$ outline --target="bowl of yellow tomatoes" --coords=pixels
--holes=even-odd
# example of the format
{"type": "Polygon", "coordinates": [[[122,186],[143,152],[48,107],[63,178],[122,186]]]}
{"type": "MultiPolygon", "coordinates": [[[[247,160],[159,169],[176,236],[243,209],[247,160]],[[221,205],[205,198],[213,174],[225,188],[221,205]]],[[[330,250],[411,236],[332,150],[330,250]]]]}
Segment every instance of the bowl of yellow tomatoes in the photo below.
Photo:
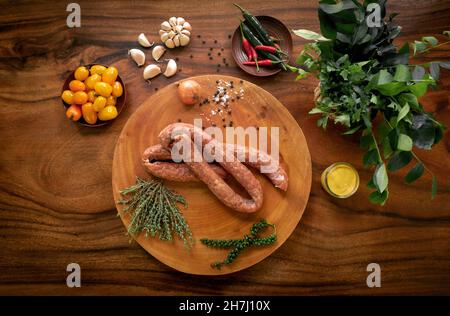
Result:
{"type": "Polygon", "coordinates": [[[100,64],[92,64],[90,65],[80,66],[73,72],[69,75],[64,84],[61,96],[66,112],[66,117],[70,120],[89,127],[97,127],[105,125],[114,120],[120,113],[124,107],[126,96],[124,83],[120,77],[117,68],[113,66],[108,67],[100,64]]]}

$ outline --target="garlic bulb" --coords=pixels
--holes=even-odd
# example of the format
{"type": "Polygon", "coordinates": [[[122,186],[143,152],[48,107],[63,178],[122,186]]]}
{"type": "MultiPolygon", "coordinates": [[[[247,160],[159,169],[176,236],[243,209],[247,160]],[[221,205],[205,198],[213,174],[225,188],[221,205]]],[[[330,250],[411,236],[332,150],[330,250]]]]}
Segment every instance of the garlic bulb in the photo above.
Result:
{"type": "Polygon", "coordinates": [[[166,50],[163,46],[159,45],[158,45],[154,47],[152,51],[152,56],[157,62],[165,52],[166,50]]]}
{"type": "Polygon", "coordinates": [[[177,70],[177,65],[175,60],[174,59],[170,59],[168,62],[167,67],[164,73],[164,76],[169,77],[170,77],[176,74],[177,70]]]}
{"type": "Polygon", "coordinates": [[[164,21],[161,25],[161,29],[160,29],[159,33],[161,40],[167,48],[172,48],[181,46],[185,46],[189,44],[191,35],[192,29],[191,25],[185,19],[181,17],[171,17],[168,21],[164,21]]]}
{"type": "Polygon", "coordinates": [[[147,48],[152,46],[154,43],[153,41],[151,44],[147,38],[144,33],[141,33],[138,37],[138,41],[140,45],[147,48]]]}
{"type": "Polygon", "coordinates": [[[155,77],[161,73],[161,70],[159,66],[153,64],[149,64],[151,65],[146,66],[143,72],[143,76],[145,80],[147,80],[155,77]]]}
{"type": "Polygon", "coordinates": [[[135,61],[139,68],[141,66],[145,63],[145,56],[144,52],[139,49],[130,49],[128,52],[128,53],[133,60],[135,61]]]}

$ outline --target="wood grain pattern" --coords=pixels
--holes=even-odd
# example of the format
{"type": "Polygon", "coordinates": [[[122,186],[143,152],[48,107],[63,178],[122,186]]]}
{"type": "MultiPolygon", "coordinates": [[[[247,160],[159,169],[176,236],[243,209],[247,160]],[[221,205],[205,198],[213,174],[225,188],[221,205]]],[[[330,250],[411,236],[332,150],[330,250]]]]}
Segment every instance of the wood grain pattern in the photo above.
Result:
{"type": "MultiPolygon", "coordinates": [[[[428,175],[410,187],[403,185],[402,172],[390,175],[391,197],[385,208],[374,206],[367,201],[368,190],[363,186],[352,199],[338,200],[327,195],[320,187],[320,172],[335,161],[348,161],[358,168],[362,182],[366,182],[372,172],[362,167],[360,150],[356,140],[342,136],[331,127],[327,132],[316,128],[316,118],[307,114],[313,103],[314,79],[294,83],[292,73],[281,73],[273,78],[252,78],[233,65],[228,37],[235,30],[237,13],[230,1],[78,1],[82,9],[82,28],[67,29],[65,2],[27,1],[1,1],[0,6],[0,247],[0,294],[154,294],[431,294],[450,294],[450,143],[448,130],[443,141],[430,152],[420,151],[419,155],[438,176],[439,190],[437,198],[430,202],[428,175]],[[213,60],[208,60],[207,49],[224,47],[223,56],[229,61],[229,67],[221,67],[220,73],[244,78],[269,91],[287,107],[304,132],[311,152],[313,171],[311,194],[304,216],[291,237],[271,257],[248,269],[228,276],[204,277],[185,275],[163,265],[149,255],[138,244],[129,244],[122,223],[116,216],[111,186],[111,173],[114,145],[126,121],[142,102],[168,83],[190,76],[215,73],[220,60],[215,54],[213,60]],[[83,63],[116,64],[128,88],[128,105],[117,121],[103,129],[85,129],[65,121],[59,98],[61,86],[69,71],[83,63]],[[167,53],[165,57],[178,57],[181,72],[172,79],[159,78],[150,86],[142,80],[141,73],[126,56],[127,50],[136,46],[136,36],[143,31],[156,40],[156,29],[168,13],[189,18],[194,28],[194,39],[187,48],[167,53]],[[82,266],[82,287],[78,289],[65,287],[66,265],[75,261],[82,266]],[[382,270],[382,288],[370,289],[366,286],[366,265],[371,262],[380,263],[382,270]]],[[[450,2],[446,0],[390,0],[389,7],[392,12],[399,12],[398,23],[404,27],[399,44],[450,29],[450,2]]],[[[284,22],[289,29],[304,28],[319,31],[315,0],[255,2],[242,0],[241,4],[259,15],[269,14],[284,22]]],[[[450,74],[444,70],[440,90],[431,93],[422,100],[426,109],[434,113],[439,120],[450,126],[449,94],[450,74]]],[[[445,46],[417,61],[424,62],[433,59],[450,59],[450,46],[445,46]]],[[[294,52],[298,54],[306,41],[294,37],[294,52]]]]}
{"type": "MultiPolygon", "coordinates": [[[[121,213],[124,206],[118,203],[122,198],[119,191],[134,184],[137,176],[145,179],[150,178],[141,162],[142,154],[147,147],[157,144],[159,132],[168,125],[179,121],[193,125],[195,119],[201,119],[203,127],[208,128],[214,124],[226,134],[222,119],[232,120],[234,126],[246,127],[269,127],[267,137],[270,141],[270,127],[279,127],[279,146],[280,156],[291,180],[287,192],[275,188],[270,181],[257,171],[255,174],[262,185],[264,196],[263,206],[258,212],[247,214],[240,213],[227,207],[216,198],[203,183],[165,183],[185,197],[189,205],[187,209],[180,208],[196,239],[190,251],[186,251],[182,241],[177,239],[173,242],[162,241],[152,238],[147,238],[142,234],[136,238],[137,242],[157,259],[173,268],[186,273],[204,275],[220,275],[232,273],[249,267],[261,261],[282,245],[294,230],[302,216],[309,196],[311,184],[311,160],[305,137],[297,123],[281,103],[265,90],[253,84],[234,77],[218,75],[201,76],[191,78],[201,85],[200,100],[211,98],[217,90],[217,81],[234,82],[234,89],[228,88],[228,92],[231,96],[242,91],[242,97],[234,102],[230,101],[226,111],[232,111],[230,115],[211,115],[211,110],[217,108],[215,105],[202,105],[186,106],[178,99],[177,82],[169,85],[144,102],[130,118],[120,134],[114,154],[112,178],[113,192],[117,208],[121,213]],[[229,250],[210,249],[199,242],[200,238],[219,239],[238,239],[247,234],[254,223],[262,218],[276,225],[277,243],[268,247],[257,247],[242,253],[233,265],[226,266],[219,270],[211,268],[210,264],[225,259],[229,250]]],[[[130,223],[130,216],[121,216],[126,228],[130,223]]],[[[235,191],[242,195],[241,188],[236,186],[235,191]]],[[[222,141],[230,142],[227,138],[222,141]]],[[[263,232],[261,236],[268,235],[263,232]]]]}

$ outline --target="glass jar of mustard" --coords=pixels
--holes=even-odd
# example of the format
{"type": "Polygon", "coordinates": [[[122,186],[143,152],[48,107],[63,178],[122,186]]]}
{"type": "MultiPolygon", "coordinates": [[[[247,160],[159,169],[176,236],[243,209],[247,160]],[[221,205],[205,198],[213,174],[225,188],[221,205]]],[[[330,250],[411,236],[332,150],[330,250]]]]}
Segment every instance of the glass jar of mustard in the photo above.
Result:
{"type": "Polygon", "coordinates": [[[342,162],[338,162],[333,164],[323,171],[321,178],[322,185],[325,190],[331,195],[338,198],[347,198],[353,195],[357,190],[359,186],[359,176],[357,171],[351,164],[342,162]]]}

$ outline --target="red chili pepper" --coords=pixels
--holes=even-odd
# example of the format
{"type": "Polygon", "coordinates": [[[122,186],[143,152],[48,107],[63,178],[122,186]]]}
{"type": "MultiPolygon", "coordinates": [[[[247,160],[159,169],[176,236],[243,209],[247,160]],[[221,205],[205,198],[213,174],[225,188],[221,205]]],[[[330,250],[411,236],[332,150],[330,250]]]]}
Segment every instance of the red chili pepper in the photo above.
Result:
{"type": "Polygon", "coordinates": [[[242,21],[240,24],[241,35],[242,37],[242,45],[243,49],[247,56],[250,61],[253,59],[253,54],[252,50],[253,48],[250,43],[245,37],[243,33],[242,26],[242,21]]]}
{"type": "Polygon", "coordinates": [[[274,44],[278,46],[278,47],[274,46],[259,45],[255,47],[258,50],[265,51],[273,54],[277,54],[278,53],[283,55],[287,55],[286,53],[282,51],[277,44],[274,44]]]}
{"type": "Polygon", "coordinates": [[[258,73],[259,72],[259,68],[258,55],[256,51],[253,47],[253,46],[250,45],[250,47],[252,55],[252,59],[255,63],[257,68],[258,73]]]}
{"type": "Polygon", "coordinates": [[[277,61],[274,61],[269,59],[263,59],[265,60],[260,60],[256,62],[254,61],[249,61],[243,62],[243,65],[247,65],[254,66],[258,64],[260,65],[258,66],[272,66],[277,64],[281,62],[277,61]]]}

